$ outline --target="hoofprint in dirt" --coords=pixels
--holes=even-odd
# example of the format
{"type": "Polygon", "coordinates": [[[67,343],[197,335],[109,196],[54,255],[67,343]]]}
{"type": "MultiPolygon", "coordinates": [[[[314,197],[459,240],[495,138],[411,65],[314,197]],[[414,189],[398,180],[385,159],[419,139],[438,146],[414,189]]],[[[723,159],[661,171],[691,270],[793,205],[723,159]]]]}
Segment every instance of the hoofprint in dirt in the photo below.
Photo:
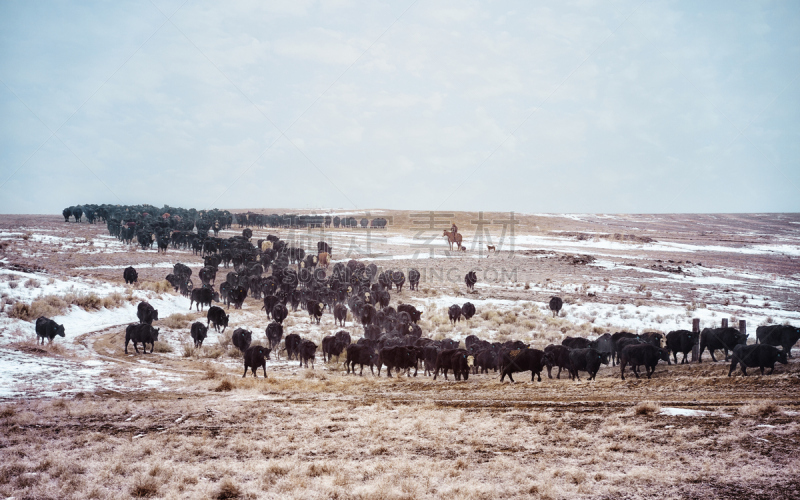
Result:
{"type": "MultiPolygon", "coordinates": [[[[239,497],[468,498],[674,497],[769,498],[798,496],[797,456],[800,362],[777,366],[774,376],[727,377],[728,363],[658,367],[652,379],[620,381],[618,368],[602,367],[595,382],[548,379],[532,383],[521,373],[516,384],[500,383],[497,374],[471,376],[466,382],[345,375],[341,361],[304,368],[273,352],[266,379],[241,378],[244,361],[229,340],[235,327],[251,329],[254,341],[265,344],[266,317],[259,302],[248,298],[241,310],[230,310],[231,324],[223,335],[211,331],[202,349],[193,349],[188,325],[205,319],[205,312],[190,311],[188,301],[163,286],[162,280],[177,261],[198,270],[202,258],[185,251],[143,251],[109,238],[103,225],[66,224],[51,216],[4,216],[0,218],[0,346],[3,447],[14,457],[0,469],[0,495],[28,497],[216,497],[238,492],[239,497]],[[37,347],[32,322],[8,317],[15,302],[28,303],[53,295],[71,296],[54,319],[67,327],[67,338],[37,347]],[[136,303],[147,299],[159,312],[157,353],[124,353],[124,326],[136,321],[136,303]],[[130,264],[139,270],[139,285],[124,286],[121,271],[130,264]]],[[[332,242],[334,261],[373,260],[382,268],[424,271],[419,291],[392,292],[392,304],[412,303],[424,312],[420,323],[425,336],[461,340],[471,333],[490,340],[520,339],[540,348],[569,336],[595,337],[603,332],[688,329],[694,316],[706,326],[717,326],[721,319],[746,319],[752,342],[757,325],[799,321],[800,274],[796,270],[799,216],[572,216],[518,215],[518,246],[486,254],[468,229],[475,218],[508,219],[508,214],[455,214],[469,252],[449,254],[443,240],[430,231],[420,239],[409,212],[385,212],[395,224],[385,231],[344,230],[315,233],[254,229],[254,240],[272,233],[314,249],[318,240],[332,242]],[[477,306],[475,318],[450,325],[446,307],[470,301],[477,306]],[[553,318],[545,303],[554,294],[566,299],[561,314],[553,318]],[[474,268],[480,276],[474,293],[466,293],[463,275],[474,268]]],[[[317,326],[302,309],[286,318],[284,334],[297,333],[316,342],[338,330],[328,310],[317,326]]],[[[364,331],[349,318],[345,329],[356,339],[364,331]]],[[[242,234],[237,227],[220,235],[242,234]]]]}

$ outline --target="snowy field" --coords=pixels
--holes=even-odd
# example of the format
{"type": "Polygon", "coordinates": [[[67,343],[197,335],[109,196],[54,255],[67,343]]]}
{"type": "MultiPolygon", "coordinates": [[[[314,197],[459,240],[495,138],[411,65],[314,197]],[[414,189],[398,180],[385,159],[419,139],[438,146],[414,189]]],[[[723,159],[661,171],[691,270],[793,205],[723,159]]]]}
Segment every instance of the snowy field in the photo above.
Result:
{"type": "MultiPolygon", "coordinates": [[[[375,376],[367,365],[363,377],[345,373],[344,356],[325,364],[319,348],[308,368],[288,359],[281,345],[267,362],[267,376],[242,378],[243,359],[230,340],[234,328],[252,330],[253,341],[265,345],[268,320],[259,302],[248,297],[241,310],[229,309],[230,324],[224,332],[211,331],[201,348],[195,348],[189,334],[192,322],[207,323],[206,315],[163,282],[177,262],[188,266],[196,280],[203,259],[186,250],[144,250],[109,237],[103,225],[66,224],[58,217],[24,216],[0,226],[0,418],[8,460],[0,468],[0,496],[56,498],[330,498],[347,489],[353,499],[416,498],[651,498],[654,490],[670,498],[793,498],[800,495],[800,483],[785,480],[799,469],[796,443],[800,438],[800,349],[788,365],[777,364],[773,375],[727,376],[730,363],[721,361],[674,365],[658,364],[652,378],[620,377],[619,366],[601,366],[595,380],[570,380],[565,372],[531,382],[529,372],[517,373],[513,385],[493,371],[458,381],[425,375],[422,365],[417,376],[375,376]],[[160,333],[152,354],[125,350],[125,328],[136,321],[137,304],[147,300],[160,314],[154,324],[160,333]],[[64,326],[67,336],[42,345],[36,341],[34,319],[42,312],[64,326]],[[121,273],[128,265],[138,269],[139,283],[126,286],[121,273]],[[706,480],[711,467],[721,470],[715,484],[706,480]]],[[[800,323],[799,219],[756,216],[663,216],[523,215],[512,244],[507,234],[496,252],[486,253],[483,244],[500,244],[501,228],[475,239],[467,228],[477,214],[458,214],[467,252],[450,252],[440,233],[413,229],[407,213],[386,212],[398,225],[382,231],[342,230],[321,233],[254,228],[254,240],[273,234],[309,249],[322,239],[333,246],[333,263],[356,259],[388,271],[418,269],[423,277],[417,290],[391,290],[391,306],[409,302],[423,313],[418,324],[426,338],[462,341],[471,334],[496,343],[519,339],[537,350],[571,337],[596,338],[604,333],[688,330],[696,318],[704,328],[745,320],[752,344],[758,325],[800,323]],[[447,308],[470,302],[476,307],[475,317],[451,323],[447,308]],[[556,316],[547,307],[551,296],[560,296],[565,304],[556,316]],[[474,291],[468,291],[463,280],[469,270],[479,276],[474,291]]],[[[341,328],[327,309],[317,325],[301,307],[284,321],[284,335],[294,333],[319,345],[324,337],[343,329],[356,341],[365,329],[350,316],[341,328]]],[[[237,226],[221,231],[221,238],[242,234],[237,226]]],[[[231,269],[218,270],[217,288],[231,269]]]]}

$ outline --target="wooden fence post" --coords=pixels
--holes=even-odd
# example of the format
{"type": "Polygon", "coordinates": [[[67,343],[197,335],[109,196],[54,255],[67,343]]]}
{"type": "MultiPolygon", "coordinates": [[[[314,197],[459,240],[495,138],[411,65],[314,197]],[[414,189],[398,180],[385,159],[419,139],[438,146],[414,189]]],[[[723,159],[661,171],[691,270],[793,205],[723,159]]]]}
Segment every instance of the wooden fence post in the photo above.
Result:
{"type": "Polygon", "coordinates": [[[722,318],[721,323],[721,327],[723,328],[727,328],[728,326],[728,318],[722,318]]]}
{"type": "Polygon", "coordinates": [[[739,329],[740,333],[746,335],[746,321],[744,320],[740,320],[739,323],[739,329]]]}
{"type": "MultiPolygon", "coordinates": [[[[691,362],[695,362],[699,360],[699,339],[694,345],[693,344],[691,362]]],[[[700,318],[693,318],[692,323],[692,332],[699,335],[700,329],[700,318]]]]}

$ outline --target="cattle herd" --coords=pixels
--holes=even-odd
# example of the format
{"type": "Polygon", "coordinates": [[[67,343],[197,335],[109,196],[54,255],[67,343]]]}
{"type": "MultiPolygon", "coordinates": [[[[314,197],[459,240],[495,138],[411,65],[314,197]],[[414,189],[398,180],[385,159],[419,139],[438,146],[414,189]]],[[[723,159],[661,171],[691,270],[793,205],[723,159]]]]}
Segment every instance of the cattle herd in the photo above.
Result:
{"type": "MultiPolygon", "coordinates": [[[[687,356],[699,344],[699,363],[706,349],[715,362],[715,351],[724,351],[725,361],[731,361],[729,377],[738,365],[745,376],[746,368],[773,369],[776,362],[786,364],[792,347],[800,337],[800,328],[786,325],[759,326],[755,345],[747,345],[747,337],[734,328],[706,328],[699,332],[683,330],[637,334],[625,332],[607,333],[594,340],[567,336],[560,345],[550,345],[540,351],[521,341],[491,342],[470,334],[463,343],[451,339],[435,340],[425,337],[418,323],[424,312],[409,304],[391,305],[392,290],[402,291],[407,276],[410,290],[416,290],[421,276],[417,269],[380,271],[375,264],[352,260],[334,263],[332,245],[321,240],[313,253],[271,235],[253,243],[251,227],[385,227],[386,219],[360,220],[326,216],[231,214],[226,211],[198,211],[170,207],[86,205],[63,210],[64,220],[86,218],[91,223],[98,219],[106,222],[110,234],[131,244],[134,240],[144,248],[156,243],[160,251],[170,247],[191,249],[204,260],[194,283],[192,270],[179,262],[165,278],[179,292],[190,299],[190,309],[207,310],[206,323],[194,322],[189,332],[196,347],[201,347],[210,327],[223,334],[232,319],[223,307],[240,309],[248,296],[260,302],[268,323],[264,331],[267,347],[252,344],[254,332],[237,327],[232,334],[232,344],[244,354],[244,375],[261,367],[266,378],[266,360],[284,350],[288,359],[313,368],[318,344],[295,333],[284,334],[284,321],[291,311],[306,310],[311,322],[319,324],[323,315],[332,313],[336,327],[346,328],[348,321],[363,334],[355,342],[345,329],[321,339],[323,362],[346,355],[345,372],[362,374],[365,366],[378,376],[386,366],[386,375],[423,371],[424,375],[467,380],[470,374],[496,372],[512,381],[514,373],[531,371],[531,380],[541,380],[541,373],[546,367],[549,379],[553,368],[558,368],[557,379],[564,369],[571,379],[580,380],[580,371],[594,379],[601,365],[619,366],[620,376],[624,381],[627,366],[639,379],[641,365],[650,379],[659,361],[678,364],[678,353],[682,354],[681,364],[687,364],[687,356]],[[242,235],[219,239],[219,231],[238,222],[242,235]],[[217,281],[221,268],[227,270],[218,287],[217,281]]],[[[136,308],[139,322],[126,327],[125,353],[129,343],[152,346],[158,339],[159,329],[153,327],[159,313],[144,301],[136,308]]],[[[36,323],[36,333],[41,339],[64,335],[64,327],[42,316],[36,323]]],[[[451,306],[447,313],[452,324],[476,315],[476,306],[468,302],[451,306]]],[[[139,276],[132,266],[122,272],[126,283],[135,283],[139,276]]],[[[472,290],[479,278],[472,270],[463,279],[468,289],[472,290]]],[[[555,316],[563,306],[563,300],[555,296],[548,303],[555,316]]]]}

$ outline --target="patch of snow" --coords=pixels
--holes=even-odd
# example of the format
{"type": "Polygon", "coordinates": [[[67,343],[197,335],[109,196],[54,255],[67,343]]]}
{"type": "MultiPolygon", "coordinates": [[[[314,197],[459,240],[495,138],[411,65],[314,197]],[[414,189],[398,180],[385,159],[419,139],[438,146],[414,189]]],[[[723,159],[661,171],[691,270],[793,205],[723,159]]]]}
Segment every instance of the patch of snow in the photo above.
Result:
{"type": "Polygon", "coordinates": [[[660,414],[668,416],[706,416],[712,414],[712,411],[680,408],[666,407],[661,409],[660,414]]]}
{"type": "Polygon", "coordinates": [[[0,348],[0,398],[31,397],[53,397],[67,393],[93,391],[99,388],[113,388],[117,385],[111,378],[102,376],[104,371],[96,367],[89,367],[84,363],[78,363],[67,359],[33,355],[20,351],[0,348]]]}

